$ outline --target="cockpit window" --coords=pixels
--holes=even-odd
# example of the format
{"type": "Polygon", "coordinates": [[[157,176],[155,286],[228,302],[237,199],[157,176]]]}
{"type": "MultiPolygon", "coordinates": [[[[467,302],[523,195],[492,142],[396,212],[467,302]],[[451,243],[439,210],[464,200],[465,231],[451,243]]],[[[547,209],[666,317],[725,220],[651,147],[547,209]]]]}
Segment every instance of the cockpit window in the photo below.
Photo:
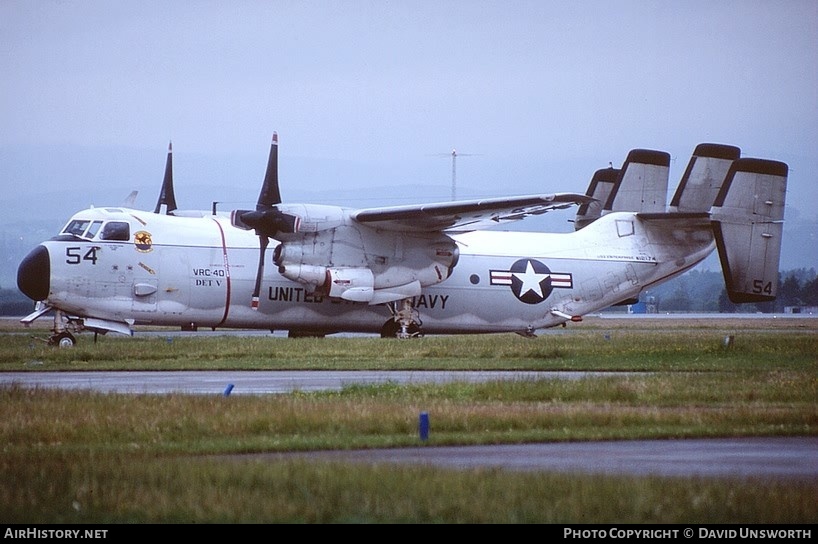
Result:
{"type": "Polygon", "coordinates": [[[88,220],[73,220],[62,230],[63,234],[68,234],[76,236],[82,237],[91,222],[88,220]]]}
{"type": "Polygon", "coordinates": [[[95,237],[100,228],[102,224],[102,221],[94,221],[89,228],[87,232],[87,238],[91,238],[95,237]]]}
{"type": "Polygon", "coordinates": [[[128,241],[130,237],[130,230],[128,222],[108,222],[104,227],[101,234],[101,240],[128,241]]]}
{"type": "Polygon", "coordinates": [[[61,234],[66,234],[87,239],[93,239],[99,231],[104,221],[98,220],[94,221],[78,219],[75,219],[70,221],[62,231],[61,234]]]}

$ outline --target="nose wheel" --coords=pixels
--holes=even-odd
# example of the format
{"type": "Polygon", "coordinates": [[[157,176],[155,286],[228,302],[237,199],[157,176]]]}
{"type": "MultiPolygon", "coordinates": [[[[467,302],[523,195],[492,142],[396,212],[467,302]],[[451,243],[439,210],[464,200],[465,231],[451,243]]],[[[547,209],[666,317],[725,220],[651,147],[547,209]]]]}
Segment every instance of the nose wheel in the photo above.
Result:
{"type": "Polygon", "coordinates": [[[76,346],[76,339],[70,332],[66,331],[59,332],[61,333],[54,334],[49,337],[48,344],[54,346],[62,348],[68,348],[76,346]]]}

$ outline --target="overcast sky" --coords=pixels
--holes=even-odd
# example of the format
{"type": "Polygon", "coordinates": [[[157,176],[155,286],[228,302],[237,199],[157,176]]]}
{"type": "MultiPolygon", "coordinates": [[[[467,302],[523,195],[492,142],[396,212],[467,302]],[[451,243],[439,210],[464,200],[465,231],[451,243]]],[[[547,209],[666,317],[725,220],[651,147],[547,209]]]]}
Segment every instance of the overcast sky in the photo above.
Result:
{"type": "MultiPolygon", "coordinates": [[[[273,130],[279,131],[283,157],[405,163],[429,161],[454,149],[476,155],[468,163],[484,171],[492,164],[536,164],[577,159],[589,161],[580,181],[554,180],[548,191],[584,191],[593,171],[611,161],[618,167],[631,148],[661,149],[673,155],[671,188],[675,186],[694,147],[703,141],[739,145],[744,155],[781,160],[790,164],[790,202],[797,198],[803,215],[814,216],[818,199],[818,4],[815,0],[551,1],[232,0],[223,2],[188,0],[0,0],[0,147],[65,145],[106,146],[151,151],[163,165],[165,145],[211,155],[255,152],[263,159],[251,171],[262,169],[273,130]]],[[[526,180],[497,179],[492,188],[496,194],[531,192],[526,180]]],[[[440,171],[445,180],[451,168],[439,157],[440,171]]],[[[319,189],[331,186],[332,179],[314,181],[319,189]]],[[[58,182],[52,179],[33,179],[30,184],[58,182]]]]}

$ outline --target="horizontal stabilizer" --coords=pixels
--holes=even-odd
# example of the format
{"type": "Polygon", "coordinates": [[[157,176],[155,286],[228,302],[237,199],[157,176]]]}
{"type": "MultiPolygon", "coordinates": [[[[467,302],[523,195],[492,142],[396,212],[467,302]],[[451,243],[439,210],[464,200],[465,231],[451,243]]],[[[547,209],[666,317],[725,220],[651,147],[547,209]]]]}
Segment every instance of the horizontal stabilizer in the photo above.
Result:
{"type": "Polygon", "coordinates": [[[741,158],[733,162],[711,210],[715,239],[730,300],[735,303],[773,301],[777,293],[788,165],[777,161],[748,158],[741,158]]]}

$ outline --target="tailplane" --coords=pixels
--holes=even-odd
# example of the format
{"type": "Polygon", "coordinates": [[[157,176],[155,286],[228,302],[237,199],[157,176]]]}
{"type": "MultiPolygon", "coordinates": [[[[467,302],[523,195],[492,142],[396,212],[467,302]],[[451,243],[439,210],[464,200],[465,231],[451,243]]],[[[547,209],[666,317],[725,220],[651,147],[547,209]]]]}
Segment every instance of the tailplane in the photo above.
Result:
{"type": "Polygon", "coordinates": [[[679,229],[711,226],[722,268],[729,298],[733,303],[749,303],[770,301],[776,298],[777,293],[788,167],[785,163],[772,160],[740,157],[740,148],[730,145],[703,143],[696,147],[669,206],[666,206],[670,155],[664,152],[644,149],[631,150],[621,169],[605,169],[596,171],[586,194],[596,200],[580,206],[575,219],[575,229],[579,230],[601,216],[613,212],[636,212],[640,220],[652,222],[653,228],[682,233],[679,229]]]}
{"type": "Polygon", "coordinates": [[[769,160],[749,158],[740,158],[732,162],[723,184],[720,188],[710,211],[716,244],[724,275],[728,296],[733,303],[760,302],[774,300],[777,293],[788,167],[785,163],[769,160]]]}

